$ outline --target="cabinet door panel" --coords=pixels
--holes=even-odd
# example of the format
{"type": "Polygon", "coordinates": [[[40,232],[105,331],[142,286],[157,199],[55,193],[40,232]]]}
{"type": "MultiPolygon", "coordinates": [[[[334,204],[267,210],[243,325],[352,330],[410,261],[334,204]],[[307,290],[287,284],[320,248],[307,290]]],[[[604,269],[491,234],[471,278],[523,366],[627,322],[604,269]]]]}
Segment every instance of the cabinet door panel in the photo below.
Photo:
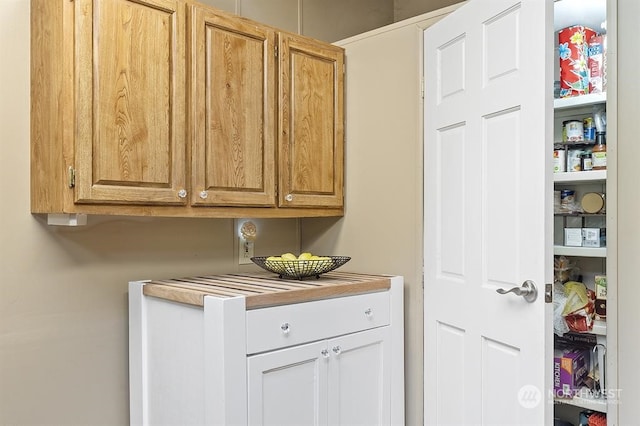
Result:
{"type": "Polygon", "coordinates": [[[75,158],[76,166],[76,202],[163,204],[185,204],[178,194],[185,184],[185,158],[184,41],[184,6],[175,1],[163,0],[78,0],[76,10],[76,46],[77,110],[75,158]]]}
{"type": "Polygon", "coordinates": [[[275,31],[240,19],[194,7],[193,12],[192,96],[194,100],[192,117],[193,135],[192,161],[193,167],[193,185],[192,203],[196,205],[250,205],[275,206],[275,88],[275,31]]]}
{"type": "Polygon", "coordinates": [[[326,341],[291,348],[248,357],[248,422],[251,425],[275,426],[327,425],[327,380],[326,376],[328,359],[322,356],[322,350],[326,348],[326,341]]]}
{"type": "Polygon", "coordinates": [[[368,426],[379,425],[387,425],[391,423],[391,374],[390,327],[386,326],[363,332],[353,334],[330,340],[328,346],[332,359],[329,365],[328,375],[329,403],[328,409],[330,425],[364,425],[368,426]]]}
{"type": "Polygon", "coordinates": [[[280,178],[279,205],[291,207],[311,207],[316,206],[339,207],[343,205],[343,73],[344,61],[343,52],[340,48],[311,42],[300,37],[280,32],[279,48],[280,54],[280,119],[279,150],[280,178]]]}

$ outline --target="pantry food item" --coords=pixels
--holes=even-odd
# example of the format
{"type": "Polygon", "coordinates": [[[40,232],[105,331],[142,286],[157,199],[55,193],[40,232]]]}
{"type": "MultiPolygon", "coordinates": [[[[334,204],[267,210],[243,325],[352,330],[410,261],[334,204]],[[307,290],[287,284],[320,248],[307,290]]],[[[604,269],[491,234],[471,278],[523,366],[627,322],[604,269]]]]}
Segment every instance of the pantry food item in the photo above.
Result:
{"type": "Polygon", "coordinates": [[[581,201],[582,210],[586,213],[594,214],[599,213],[604,209],[605,205],[605,197],[603,193],[589,192],[584,194],[581,201]]]}
{"type": "Polygon", "coordinates": [[[588,53],[589,83],[589,93],[602,93],[606,91],[606,35],[597,35],[590,38],[588,45],[588,53]]]}
{"type": "Polygon", "coordinates": [[[588,45],[590,39],[598,34],[595,31],[587,27],[581,26],[572,26],[558,31],[558,46],[560,65],[560,98],[583,95],[589,93],[588,45]]]}
{"type": "Polygon", "coordinates": [[[322,274],[338,268],[350,260],[350,257],[342,256],[322,256],[314,255],[309,252],[304,252],[297,256],[292,253],[285,253],[279,256],[257,257],[252,257],[251,260],[257,265],[268,271],[278,274],[280,278],[295,278],[300,279],[315,276],[317,279],[322,274]]]}

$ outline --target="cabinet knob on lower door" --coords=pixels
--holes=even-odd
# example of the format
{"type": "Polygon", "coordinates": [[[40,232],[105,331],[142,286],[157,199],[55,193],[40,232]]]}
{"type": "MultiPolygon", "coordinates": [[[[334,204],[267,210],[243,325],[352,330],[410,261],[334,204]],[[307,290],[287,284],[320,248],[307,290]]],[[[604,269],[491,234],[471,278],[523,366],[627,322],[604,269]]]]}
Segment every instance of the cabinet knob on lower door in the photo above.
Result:
{"type": "Polygon", "coordinates": [[[289,334],[290,330],[290,326],[289,323],[286,322],[282,324],[280,328],[281,328],[283,334],[289,334]]]}
{"type": "Polygon", "coordinates": [[[336,354],[334,355],[340,355],[340,354],[342,350],[340,346],[339,345],[332,347],[332,351],[336,354]]]}
{"type": "Polygon", "coordinates": [[[184,189],[180,189],[177,194],[179,198],[186,198],[187,194],[187,191],[184,189]]]}
{"type": "Polygon", "coordinates": [[[329,358],[330,354],[329,355],[329,350],[325,348],[321,351],[321,355],[325,358],[329,358]]]}
{"type": "Polygon", "coordinates": [[[293,196],[292,194],[288,194],[284,197],[287,202],[289,202],[293,201],[293,196]]]}
{"type": "Polygon", "coordinates": [[[199,195],[202,200],[207,199],[208,195],[207,191],[203,191],[205,190],[201,191],[199,195]]]}

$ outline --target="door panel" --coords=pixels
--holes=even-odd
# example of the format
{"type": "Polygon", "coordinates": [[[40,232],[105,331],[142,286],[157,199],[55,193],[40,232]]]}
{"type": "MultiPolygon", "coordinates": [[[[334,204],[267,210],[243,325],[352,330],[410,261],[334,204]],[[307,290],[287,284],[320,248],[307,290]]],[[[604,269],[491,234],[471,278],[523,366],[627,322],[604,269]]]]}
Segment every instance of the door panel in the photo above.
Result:
{"type": "Polygon", "coordinates": [[[391,358],[390,343],[390,327],[386,326],[329,340],[328,346],[332,359],[329,365],[329,413],[328,424],[350,426],[361,425],[365,426],[384,425],[389,425],[391,421],[390,409],[391,405],[390,391],[391,387],[391,366],[389,362],[391,358]]]}
{"type": "Polygon", "coordinates": [[[280,166],[279,195],[279,205],[290,207],[341,207],[343,203],[343,158],[344,154],[343,93],[343,75],[344,63],[343,50],[337,47],[322,46],[291,34],[280,33],[279,46],[280,67],[279,100],[280,109],[279,162],[280,166]]]}
{"type": "Polygon", "coordinates": [[[192,24],[192,95],[194,100],[192,116],[193,141],[192,158],[193,170],[191,203],[195,205],[242,205],[275,206],[275,85],[275,34],[274,30],[194,6],[192,24]]]}
{"type": "Polygon", "coordinates": [[[327,363],[330,361],[322,356],[322,350],[326,348],[326,341],[314,343],[261,354],[248,357],[248,421],[250,425],[276,426],[327,425],[327,363]]]}
{"type": "Polygon", "coordinates": [[[425,267],[425,423],[430,424],[551,424],[553,402],[546,393],[551,385],[552,345],[551,306],[543,302],[544,283],[552,281],[552,210],[547,201],[551,190],[551,160],[552,38],[552,3],[535,0],[472,0],[425,31],[425,198],[425,267]],[[513,294],[499,295],[495,289],[518,287],[527,279],[535,281],[540,294],[532,304],[513,294]]]}
{"type": "Polygon", "coordinates": [[[77,0],[76,5],[76,65],[77,89],[76,108],[77,112],[76,133],[76,202],[163,204],[185,204],[177,193],[185,187],[184,66],[184,8],[175,1],[161,0],[77,0]]]}

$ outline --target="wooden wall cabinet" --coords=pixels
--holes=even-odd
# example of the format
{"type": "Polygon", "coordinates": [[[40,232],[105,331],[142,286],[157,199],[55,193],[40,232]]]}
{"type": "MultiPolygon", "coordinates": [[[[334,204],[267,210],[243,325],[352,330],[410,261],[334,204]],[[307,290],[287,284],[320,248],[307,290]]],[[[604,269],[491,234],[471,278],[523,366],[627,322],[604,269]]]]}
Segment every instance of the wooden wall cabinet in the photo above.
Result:
{"type": "Polygon", "coordinates": [[[31,187],[32,213],[70,213],[221,217],[278,217],[339,216],[343,214],[343,50],[333,45],[294,35],[187,0],[83,0],[69,1],[32,0],[32,62],[31,187]]]}

